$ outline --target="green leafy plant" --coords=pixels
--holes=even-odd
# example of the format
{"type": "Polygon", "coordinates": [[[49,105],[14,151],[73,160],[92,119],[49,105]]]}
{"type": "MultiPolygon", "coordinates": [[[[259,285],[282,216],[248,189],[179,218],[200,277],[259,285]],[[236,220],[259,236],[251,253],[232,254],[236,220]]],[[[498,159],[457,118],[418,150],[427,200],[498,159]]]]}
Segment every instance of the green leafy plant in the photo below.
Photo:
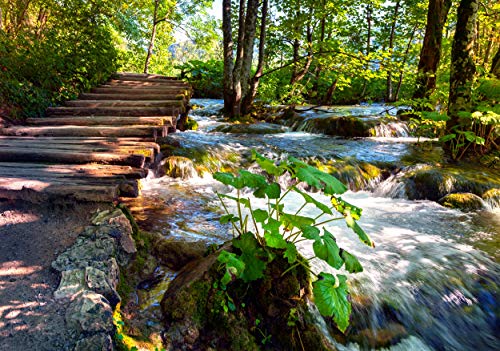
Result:
{"type": "Polygon", "coordinates": [[[219,221],[231,224],[234,230],[233,246],[242,254],[222,251],[218,258],[224,271],[221,281],[224,290],[234,279],[240,279],[247,283],[264,277],[267,265],[279,254],[286,259],[290,266],[282,275],[300,265],[317,278],[313,283],[313,295],[319,311],[325,316],[331,316],[341,331],[345,331],[349,322],[351,307],[348,297],[347,277],[342,274],[334,274],[323,272],[317,275],[311,271],[307,262],[316,258],[324,261],[336,270],[343,268],[350,273],[362,272],[362,266],[356,257],[339,246],[334,235],[324,228],[321,235],[320,226],[342,219],[364,244],[373,247],[373,242],[356,221],[361,217],[361,209],[345,201],[339,196],[348,189],[338,179],[293,157],[278,164],[252,150],[252,158],[260,167],[263,174],[255,174],[242,169],[236,174],[218,172],[213,175],[216,180],[235,189],[236,195],[217,193],[226,214],[219,221]],[[330,206],[318,201],[298,187],[301,182],[331,197],[330,206]],[[287,195],[293,192],[297,194],[303,199],[303,204],[295,212],[287,212],[285,205],[287,195]],[[299,255],[296,244],[306,240],[313,241],[314,256],[304,259],[299,255]],[[254,197],[267,200],[265,208],[256,208],[249,196],[244,196],[243,189],[251,189],[254,197]],[[291,179],[293,184],[282,190],[277,180],[286,173],[291,179]],[[320,213],[314,217],[309,217],[301,214],[306,207],[313,207],[320,213]],[[226,201],[233,201],[236,205],[236,213],[232,213],[226,201]]]}

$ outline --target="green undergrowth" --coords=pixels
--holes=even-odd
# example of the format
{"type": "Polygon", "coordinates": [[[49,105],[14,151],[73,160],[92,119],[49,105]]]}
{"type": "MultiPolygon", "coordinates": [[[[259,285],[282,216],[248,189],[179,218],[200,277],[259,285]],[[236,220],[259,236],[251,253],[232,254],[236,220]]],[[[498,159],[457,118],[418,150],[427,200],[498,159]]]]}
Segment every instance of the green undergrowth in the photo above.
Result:
{"type": "Polygon", "coordinates": [[[315,302],[322,315],[332,317],[340,330],[345,331],[348,325],[351,307],[348,297],[347,276],[343,274],[322,272],[316,275],[300,258],[296,244],[309,239],[313,243],[314,256],[309,258],[322,260],[335,270],[343,269],[353,274],[362,271],[362,266],[356,257],[338,245],[334,234],[323,228],[322,235],[320,228],[325,224],[342,219],[363,243],[370,246],[375,245],[357,222],[363,210],[346,202],[339,196],[347,190],[346,186],[333,176],[292,157],[278,164],[253,151],[253,159],[260,167],[263,175],[240,170],[236,176],[230,173],[215,173],[215,179],[235,189],[237,195],[218,194],[221,203],[227,214],[221,218],[221,223],[231,223],[235,236],[231,244],[242,253],[240,254],[224,251],[217,258],[226,271],[220,282],[222,289],[228,288],[235,279],[247,283],[263,278],[270,263],[279,258],[286,259],[290,265],[290,269],[302,266],[311,275],[315,277],[312,290],[315,302]],[[331,204],[327,205],[318,201],[298,188],[295,184],[301,181],[331,197],[331,204]],[[304,201],[297,211],[286,210],[287,195],[292,192],[300,195],[304,201]],[[266,208],[257,208],[250,198],[242,194],[244,188],[253,190],[253,197],[265,199],[267,203],[266,208]],[[277,180],[286,173],[295,183],[283,191],[277,180]],[[314,207],[320,213],[315,217],[308,217],[301,214],[302,210],[309,206],[314,207]],[[236,213],[232,212],[225,203],[232,200],[236,206],[236,213]]]}

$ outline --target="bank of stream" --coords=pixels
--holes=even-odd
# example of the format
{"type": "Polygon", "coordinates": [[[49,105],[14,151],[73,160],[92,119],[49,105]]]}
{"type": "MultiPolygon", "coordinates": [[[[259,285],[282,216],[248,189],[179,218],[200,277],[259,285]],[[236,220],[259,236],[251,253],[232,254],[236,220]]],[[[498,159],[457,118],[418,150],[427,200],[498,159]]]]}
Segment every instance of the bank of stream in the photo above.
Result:
{"type": "MultiPolygon", "coordinates": [[[[341,245],[357,256],[363,264],[365,271],[350,278],[353,307],[351,324],[346,337],[333,336],[338,350],[353,350],[386,347],[392,350],[500,350],[500,309],[498,304],[500,277],[499,252],[500,214],[500,178],[498,169],[478,166],[446,164],[441,149],[428,140],[424,146],[418,144],[404,122],[383,116],[384,106],[357,106],[302,113],[302,122],[295,122],[286,126],[261,123],[256,126],[234,129],[217,115],[222,101],[193,99],[191,103],[200,107],[193,110],[191,116],[198,124],[199,130],[175,133],[168,139],[171,144],[179,143],[180,147],[164,147],[164,152],[177,156],[166,160],[169,175],[145,181],[142,197],[128,203],[142,229],[178,241],[219,244],[231,238],[230,229],[217,221],[222,214],[215,193],[229,191],[213,180],[209,174],[217,170],[234,171],[240,168],[251,169],[250,151],[254,149],[266,156],[278,160],[292,155],[335,175],[350,187],[343,199],[363,209],[363,216],[359,222],[376,244],[374,250],[350,239],[351,235],[344,225],[328,225],[327,229],[335,233],[341,245]],[[352,139],[318,133],[318,124],[310,122],[316,118],[357,116],[370,122],[368,136],[352,139]],[[478,203],[474,208],[452,209],[441,205],[443,197],[451,193],[470,193],[478,203]]],[[[142,316],[151,325],[160,324],[159,303],[163,293],[177,273],[163,267],[155,284],[139,287],[136,297],[142,316]]],[[[311,244],[305,240],[300,247],[303,256],[312,256],[311,244]]],[[[313,269],[318,271],[331,269],[313,261],[313,269]]],[[[290,196],[286,202],[291,209],[299,202],[290,196]]],[[[311,194],[319,200],[328,202],[327,197],[311,194]]]]}

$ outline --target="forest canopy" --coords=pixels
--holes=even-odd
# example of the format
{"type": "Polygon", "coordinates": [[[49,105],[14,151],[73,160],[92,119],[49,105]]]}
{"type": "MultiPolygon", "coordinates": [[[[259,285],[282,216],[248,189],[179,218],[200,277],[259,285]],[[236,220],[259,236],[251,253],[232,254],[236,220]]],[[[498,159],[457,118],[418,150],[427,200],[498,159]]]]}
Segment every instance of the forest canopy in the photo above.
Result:
{"type": "MultiPolygon", "coordinates": [[[[175,75],[192,83],[198,96],[224,98],[226,113],[233,117],[250,113],[257,102],[276,104],[348,104],[373,101],[403,105],[413,109],[416,127],[433,129],[425,126],[447,124],[446,132],[440,134],[453,150],[465,138],[486,149],[497,148],[495,126],[498,122],[500,19],[500,4],[491,0],[396,0],[392,1],[282,0],[220,0],[150,0],[146,1],[78,0],[0,0],[0,86],[2,115],[12,117],[41,116],[46,107],[76,96],[80,92],[106,80],[115,71],[129,71],[175,75]],[[219,10],[216,16],[209,14],[212,7],[219,10]]],[[[453,156],[459,157],[461,152],[458,147],[453,156]]]]}

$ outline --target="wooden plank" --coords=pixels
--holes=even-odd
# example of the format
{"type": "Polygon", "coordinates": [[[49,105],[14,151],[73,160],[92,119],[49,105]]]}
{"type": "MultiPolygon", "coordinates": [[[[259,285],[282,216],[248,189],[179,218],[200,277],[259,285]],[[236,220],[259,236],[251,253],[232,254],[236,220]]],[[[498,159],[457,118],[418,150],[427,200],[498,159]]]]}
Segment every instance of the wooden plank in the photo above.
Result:
{"type": "Polygon", "coordinates": [[[137,142],[149,142],[154,143],[154,139],[153,141],[152,138],[136,137],[116,137],[112,136],[106,137],[88,137],[70,136],[72,137],[64,136],[16,136],[0,135],[0,140],[46,140],[74,142],[91,142],[100,142],[98,141],[114,143],[115,142],[121,142],[123,143],[128,142],[132,143],[137,142]]]}
{"type": "Polygon", "coordinates": [[[131,125],[126,128],[122,127],[106,126],[42,126],[34,127],[14,126],[6,128],[0,128],[0,133],[4,135],[17,136],[65,136],[69,137],[74,136],[87,136],[91,137],[98,136],[107,137],[111,136],[118,137],[149,137],[153,136],[154,137],[166,134],[165,130],[166,126],[139,126],[131,125]]]}
{"type": "Polygon", "coordinates": [[[55,172],[61,174],[77,174],[91,176],[120,176],[126,179],[138,179],[145,178],[148,174],[148,169],[131,167],[131,166],[110,165],[98,164],[83,164],[79,165],[71,164],[55,164],[33,163],[0,162],[0,170],[5,174],[16,174],[13,172],[20,171],[32,172],[33,175],[39,172],[55,172]]]}
{"type": "Polygon", "coordinates": [[[172,86],[179,87],[177,86],[185,87],[189,87],[188,83],[181,81],[172,80],[156,79],[142,79],[138,80],[137,78],[123,78],[121,79],[112,79],[105,83],[111,85],[126,85],[149,86],[172,86]]]}
{"type": "Polygon", "coordinates": [[[135,167],[141,168],[144,166],[146,157],[144,155],[132,154],[124,154],[101,152],[94,152],[90,153],[86,152],[78,152],[53,149],[10,148],[0,147],[0,162],[44,162],[78,164],[95,162],[99,163],[110,164],[129,165],[135,167]]]}
{"type": "Polygon", "coordinates": [[[178,100],[185,100],[186,96],[183,94],[174,94],[170,93],[158,94],[143,93],[139,91],[131,91],[127,93],[119,93],[115,94],[111,93],[108,94],[104,93],[82,93],[79,95],[79,99],[84,100],[114,100],[112,99],[121,100],[178,100]]]}
{"type": "Polygon", "coordinates": [[[46,112],[48,116],[66,115],[85,116],[127,116],[138,117],[145,116],[143,117],[152,116],[171,116],[176,117],[185,111],[184,106],[169,106],[167,107],[97,107],[93,108],[83,107],[54,107],[48,108],[46,112]]]}
{"type": "Polygon", "coordinates": [[[73,100],[65,102],[65,106],[72,107],[87,107],[91,108],[102,107],[168,107],[184,107],[184,102],[181,100],[167,100],[164,99],[160,100],[97,100],[73,100]]]}
{"type": "Polygon", "coordinates": [[[183,88],[165,88],[153,87],[127,86],[121,86],[117,87],[110,85],[102,85],[102,86],[94,88],[90,91],[93,93],[114,94],[129,94],[135,92],[142,94],[163,95],[161,94],[170,95],[180,95],[191,96],[191,90],[183,88]]]}
{"type": "Polygon", "coordinates": [[[160,153],[160,147],[157,143],[153,142],[138,140],[117,140],[97,139],[93,138],[73,140],[72,138],[40,137],[37,138],[33,137],[4,137],[0,137],[0,144],[5,145],[27,145],[25,144],[33,145],[32,143],[41,144],[42,147],[50,147],[54,145],[65,145],[69,146],[74,145],[81,145],[96,146],[112,148],[127,147],[130,149],[134,148],[139,149],[153,149],[156,153],[160,153]]]}
{"type": "Polygon", "coordinates": [[[34,141],[26,143],[26,142],[0,141],[0,149],[6,149],[13,148],[44,149],[59,150],[71,152],[90,152],[88,153],[101,152],[137,155],[145,155],[147,163],[153,160],[157,151],[153,148],[143,147],[131,145],[127,146],[100,145],[86,144],[53,144],[34,141]]]}
{"type": "Polygon", "coordinates": [[[155,74],[134,73],[132,73],[134,72],[120,72],[113,75],[121,79],[126,78],[138,78],[155,79],[170,80],[177,81],[178,79],[177,77],[167,76],[155,74]]]}
{"type": "Polygon", "coordinates": [[[118,198],[119,192],[119,185],[113,185],[102,186],[96,185],[70,185],[62,184],[53,185],[49,183],[37,181],[27,182],[22,180],[18,181],[11,181],[6,184],[0,184],[0,198],[13,199],[18,199],[36,203],[47,202],[55,199],[62,200],[79,201],[102,202],[110,202],[118,198]]]}
{"type": "Polygon", "coordinates": [[[153,116],[149,117],[109,116],[54,116],[56,117],[34,118],[30,118],[26,119],[26,123],[32,125],[64,125],[62,124],[80,126],[103,125],[160,125],[158,126],[166,125],[171,126],[173,125],[174,117],[161,117],[153,116]]]}

